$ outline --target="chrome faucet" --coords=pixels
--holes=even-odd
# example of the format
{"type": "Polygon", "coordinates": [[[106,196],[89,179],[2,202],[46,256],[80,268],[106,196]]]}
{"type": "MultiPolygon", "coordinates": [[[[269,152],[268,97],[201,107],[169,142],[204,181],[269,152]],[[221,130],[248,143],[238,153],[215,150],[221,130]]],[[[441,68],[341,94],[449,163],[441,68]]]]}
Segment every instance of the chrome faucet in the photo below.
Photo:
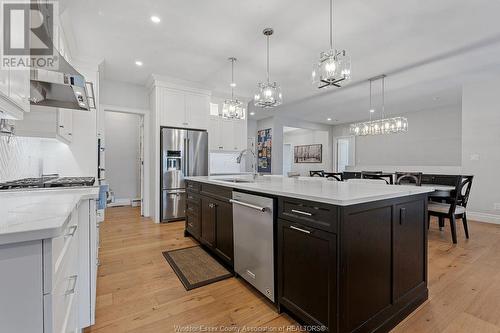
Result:
{"type": "Polygon", "coordinates": [[[237,164],[241,164],[242,157],[247,153],[251,153],[252,157],[252,165],[251,165],[253,172],[253,177],[254,181],[257,177],[258,175],[257,169],[256,156],[255,152],[252,150],[247,148],[247,149],[242,150],[236,160],[237,164]]]}

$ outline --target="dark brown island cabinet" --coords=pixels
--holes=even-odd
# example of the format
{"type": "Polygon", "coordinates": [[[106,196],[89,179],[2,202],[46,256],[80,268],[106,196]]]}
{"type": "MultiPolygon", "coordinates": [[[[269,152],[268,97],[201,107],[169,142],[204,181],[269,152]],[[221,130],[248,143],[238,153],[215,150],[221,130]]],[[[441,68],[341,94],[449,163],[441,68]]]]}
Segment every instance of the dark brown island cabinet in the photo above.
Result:
{"type": "MultiPolygon", "coordinates": [[[[277,197],[277,215],[275,223],[276,254],[275,270],[277,274],[278,310],[288,312],[302,324],[310,326],[311,330],[330,332],[388,332],[427,299],[427,194],[412,195],[346,206],[338,206],[286,197],[277,197]]],[[[229,202],[232,190],[230,186],[226,187],[190,180],[187,186],[188,190],[186,232],[210,249],[212,253],[232,267],[233,261],[232,206],[229,202]]]]}

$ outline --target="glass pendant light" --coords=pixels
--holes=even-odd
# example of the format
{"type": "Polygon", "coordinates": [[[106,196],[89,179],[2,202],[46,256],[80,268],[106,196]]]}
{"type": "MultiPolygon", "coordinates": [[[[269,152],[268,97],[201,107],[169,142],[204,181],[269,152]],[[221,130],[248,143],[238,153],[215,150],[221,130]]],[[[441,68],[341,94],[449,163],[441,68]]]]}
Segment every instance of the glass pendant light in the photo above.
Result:
{"type": "Polygon", "coordinates": [[[282,104],[283,100],[280,86],[275,82],[270,83],[269,57],[269,41],[270,37],[275,31],[271,28],[265,28],[263,32],[267,39],[267,78],[266,82],[258,83],[258,90],[254,97],[254,105],[259,107],[266,108],[271,108],[282,104]]]}
{"type": "Polygon", "coordinates": [[[231,99],[224,101],[222,109],[222,117],[230,119],[244,119],[246,110],[243,103],[241,101],[234,97],[234,88],[236,84],[234,80],[234,63],[238,60],[234,57],[227,58],[231,63],[231,84],[230,82],[231,90],[231,99]]]}
{"type": "Polygon", "coordinates": [[[371,79],[370,80],[370,120],[365,122],[350,124],[350,130],[351,134],[358,136],[376,135],[383,134],[394,134],[408,132],[408,119],[405,117],[395,117],[385,118],[385,74],[371,79]],[[381,118],[373,121],[371,116],[374,111],[371,104],[372,96],[372,81],[382,79],[382,111],[381,118]]]}
{"type": "Polygon", "coordinates": [[[341,83],[351,80],[351,64],[350,57],[347,56],[345,50],[339,50],[335,49],[334,41],[333,20],[333,0],[330,0],[330,46],[329,50],[320,53],[319,61],[313,65],[312,76],[312,82],[320,89],[326,87],[341,87],[341,83]]]}

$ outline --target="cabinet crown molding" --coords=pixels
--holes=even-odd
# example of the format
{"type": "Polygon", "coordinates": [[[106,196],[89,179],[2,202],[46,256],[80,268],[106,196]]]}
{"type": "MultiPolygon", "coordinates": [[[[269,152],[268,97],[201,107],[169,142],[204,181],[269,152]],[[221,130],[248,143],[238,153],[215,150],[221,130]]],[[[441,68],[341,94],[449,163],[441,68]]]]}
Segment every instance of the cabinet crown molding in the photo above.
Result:
{"type": "Polygon", "coordinates": [[[161,87],[174,90],[206,95],[209,96],[212,94],[210,90],[202,88],[200,84],[195,82],[186,81],[186,80],[179,79],[153,74],[148,80],[146,85],[149,91],[153,90],[156,87],[161,87]]]}

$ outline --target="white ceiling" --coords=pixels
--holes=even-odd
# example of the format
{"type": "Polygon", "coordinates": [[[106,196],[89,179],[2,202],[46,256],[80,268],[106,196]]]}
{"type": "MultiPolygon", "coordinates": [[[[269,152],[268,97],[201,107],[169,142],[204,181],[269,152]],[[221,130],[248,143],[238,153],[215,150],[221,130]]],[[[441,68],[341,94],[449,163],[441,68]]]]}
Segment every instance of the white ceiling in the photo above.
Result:
{"type": "Polygon", "coordinates": [[[500,1],[492,0],[337,0],[335,18],[336,44],[348,51],[352,58],[352,80],[349,85],[341,89],[316,90],[310,83],[310,71],[320,52],[328,47],[328,0],[212,0],[208,1],[192,0],[86,0],[62,0],[66,27],[77,42],[75,52],[84,57],[104,59],[106,79],[143,84],[152,73],[198,82],[218,93],[229,93],[230,69],[227,57],[234,56],[239,60],[236,66],[236,94],[244,96],[252,96],[257,82],[265,78],[265,40],[261,32],[264,27],[273,27],[276,33],[271,39],[271,78],[281,84],[285,102],[282,107],[271,110],[256,110],[258,119],[281,113],[310,121],[329,123],[326,118],[334,118],[330,123],[340,123],[367,118],[368,104],[368,78],[387,73],[387,113],[404,113],[426,108],[460,103],[462,83],[472,74],[500,67],[500,1]],[[158,15],[162,20],[160,24],[150,22],[150,15],[158,15]],[[145,65],[139,68],[133,63],[140,59],[145,65]]]}

